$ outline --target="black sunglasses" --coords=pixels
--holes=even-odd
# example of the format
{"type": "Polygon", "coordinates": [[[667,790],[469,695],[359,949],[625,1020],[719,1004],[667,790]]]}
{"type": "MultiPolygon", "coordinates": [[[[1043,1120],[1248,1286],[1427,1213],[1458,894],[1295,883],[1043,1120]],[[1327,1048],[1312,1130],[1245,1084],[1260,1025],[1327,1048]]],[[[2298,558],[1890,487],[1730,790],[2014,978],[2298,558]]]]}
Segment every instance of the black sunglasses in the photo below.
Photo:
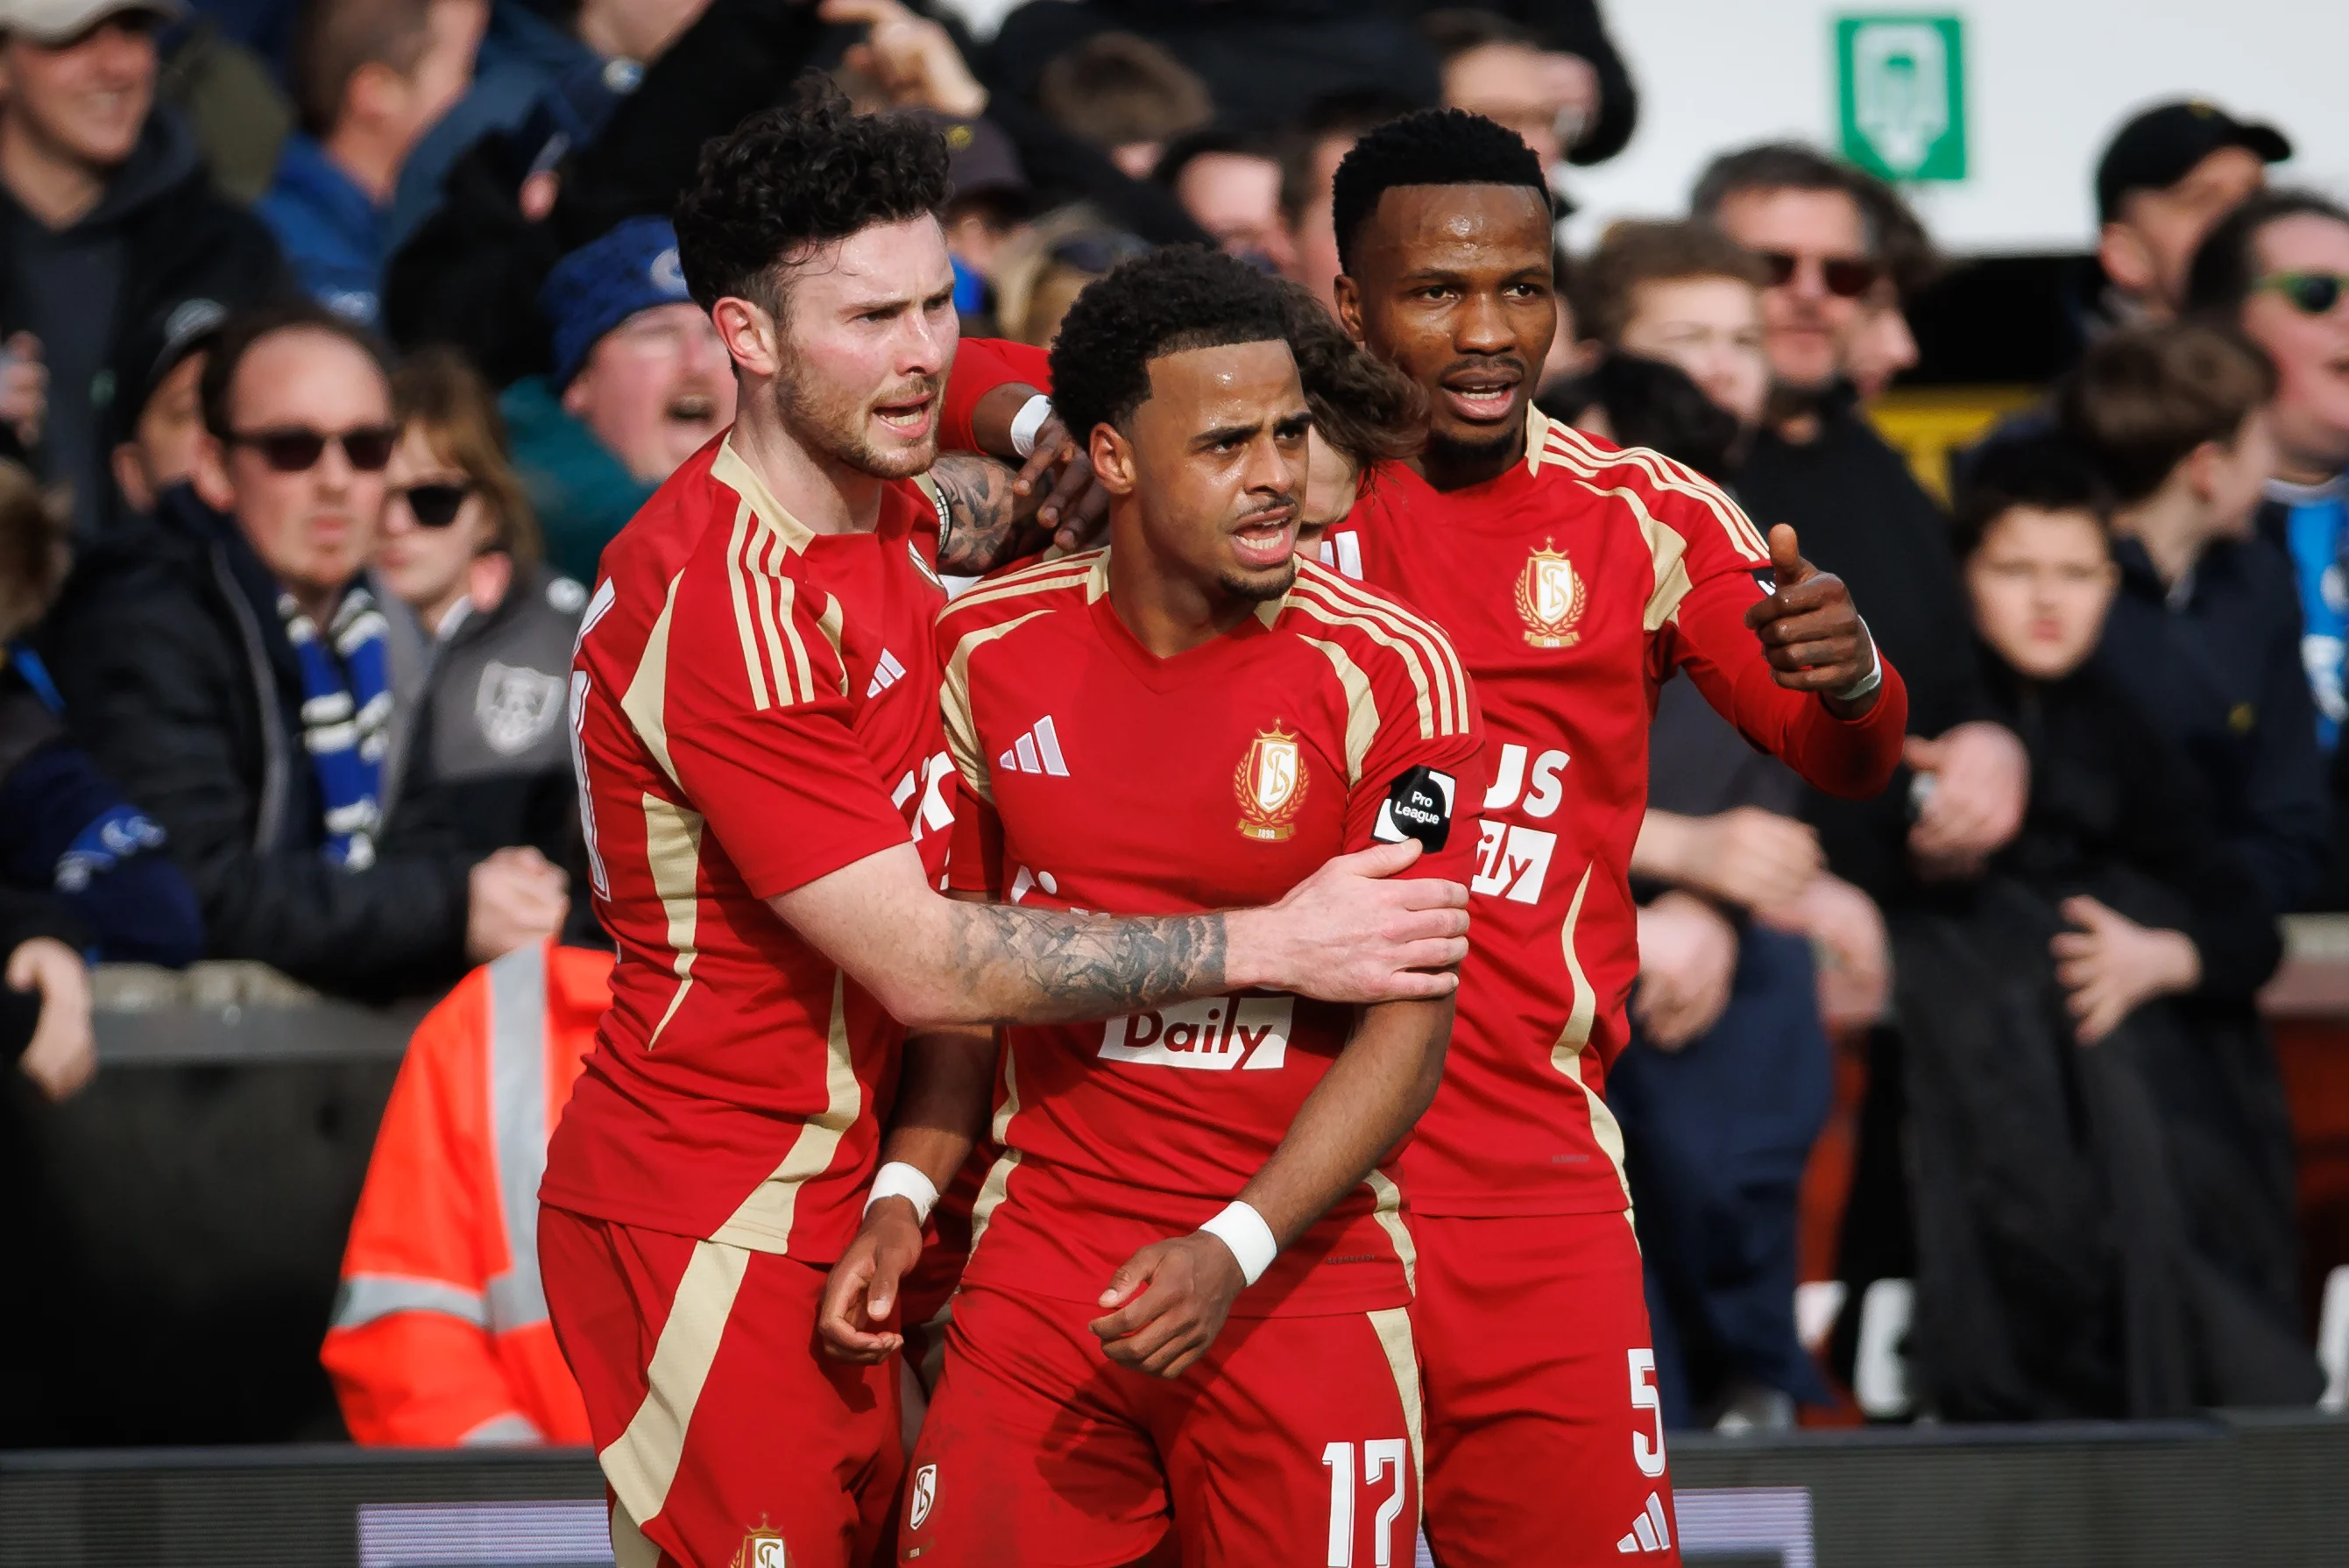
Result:
{"type": "Polygon", "coordinates": [[[448,527],[456,521],[473,487],[470,482],[433,482],[413,485],[394,494],[405,500],[416,523],[420,527],[436,530],[448,527]]]}
{"type": "Polygon", "coordinates": [[[2349,273],[2310,272],[2290,272],[2261,278],[2256,286],[2257,290],[2278,292],[2298,313],[2319,317],[2331,312],[2349,292],[2349,273]]]}
{"type": "Polygon", "coordinates": [[[353,469],[371,473],[382,470],[388,464],[398,441],[398,431],[395,426],[363,427],[332,435],[306,428],[289,428],[231,434],[230,445],[248,447],[259,452],[269,468],[282,473],[305,472],[316,466],[328,444],[337,445],[353,469]]]}
{"type": "MultiPolygon", "coordinates": [[[[1823,281],[1828,292],[1844,298],[1856,298],[1867,293],[1876,283],[1880,273],[1875,263],[1857,258],[1824,257],[1819,259],[1823,281]]],[[[1763,250],[1758,253],[1768,269],[1771,287],[1784,287],[1791,283],[1799,270],[1802,258],[1783,251],[1763,250]]]]}

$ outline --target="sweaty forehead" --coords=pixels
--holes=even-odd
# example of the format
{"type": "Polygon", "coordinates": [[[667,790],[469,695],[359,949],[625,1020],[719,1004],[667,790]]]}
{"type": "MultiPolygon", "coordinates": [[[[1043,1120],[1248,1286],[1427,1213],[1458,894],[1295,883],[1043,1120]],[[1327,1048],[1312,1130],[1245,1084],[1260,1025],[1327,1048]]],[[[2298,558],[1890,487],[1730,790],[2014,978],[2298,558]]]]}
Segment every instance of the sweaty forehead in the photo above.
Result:
{"type": "Polygon", "coordinates": [[[1179,350],[1154,357],[1148,365],[1151,395],[1147,404],[1159,404],[1188,423],[1213,423],[1242,416],[1250,420],[1289,413],[1304,403],[1294,358],[1287,342],[1275,340],[1179,350]]]}
{"type": "Polygon", "coordinates": [[[1392,270],[1547,267],[1552,251],[1548,204],[1528,186],[1491,184],[1394,186],[1385,191],[1363,228],[1361,251],[1392,270]]]}

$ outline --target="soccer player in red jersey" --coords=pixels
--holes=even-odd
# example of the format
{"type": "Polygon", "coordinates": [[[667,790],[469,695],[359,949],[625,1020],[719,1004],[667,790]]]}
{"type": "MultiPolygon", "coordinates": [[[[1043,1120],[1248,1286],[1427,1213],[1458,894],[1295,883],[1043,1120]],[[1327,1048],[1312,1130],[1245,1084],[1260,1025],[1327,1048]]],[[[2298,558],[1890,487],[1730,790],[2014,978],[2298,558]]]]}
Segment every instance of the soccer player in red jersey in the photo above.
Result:
{"type": "Polygon", "coordinates": [[[1465,892],[1442,882],[1370,880],[1410,862],[1419,846],[1386,847],[1318,870],[1274,908],[1134,921],[955,903],[938,893],[953,769],[941,747],[933,624],[942,522],[961,552],[1001,531],[1009,474],[930,469],[955,336],[950,267],[935,211],[946,197],[947,150],[936,131],[905,119],[853,118],[834,95],[759,114],[711,150],[676,217],[684,275],[727,344],[743,390],[732,431],[684,464],[606,552],[572,671],[572,719],[594,892],[619,949],[611,1011],[547,1157],[538,1265],[508,1284],[544,1292],[561,1346],[580,1383],[609,1491],[618,1563],[843,1568],[874,1551],[902,1467],[895,1367],[854,1367],[819,1355],[813,1326],[825,1271],[857,1226],[905,1026],[1118,1016],[1273,985],[1350,1003],[1446,995],[1464,945],[1465,892]]]}
{"type": "Polygon", "coordinates": [[[1459,111],[1432,111],[1392,122],[1363,138],[1338,171],[1339,316],[1354,336],[1426,390],[1429,441],[1420,459],[1370,469],[1354,509],[1321,545],[1342,572],[1393,592],[1447,629],[1477,686],[1489,727],[1491,780],[1473,886],[1475,927],[1444,1085],[1402,1161],[1421,1249],[1416,1310],[1427,1392],[1427,1537],[1443,1568],[1612,1562],[1626,1554],[1677,1556],[1651,1343],[1618,1128],[1604,1100],[1605,1071],[1627,1041],[1626,999],[1638,972],[1636,913],[1626,874],[1647,798],[1647,734],[1660,682],[1680,670],[1752,741],[1832,794],[1865,795],[1882,789],[1899,758],[1907,703],[1897,674],[1881,665],[1841,583],[1802,562],[1790,528],[1765,543],[1732,500],[1700,475],[1647,450],[1619,450],[1545,418],[1529,402],[1555,329],[1549,200],[1539,163],[1511,131],[1459,111]]]}
{"type": "MultiPolygon", "coordinates": [[[[947,1332],[946,1369],[914,1457],[899,1560],[953,1568],[1077,1568],[1132,1563],[1389,1564],[1410,1560],[1417,1515],[1418,1386],[1408,1315],[1413,1254],[1392,1154],[1436,1089],[1449,1026],[1448,1003],[1397,1002],[1354,1011],[1237,986],[1225,995],[1096,1024],[1007,1029],[992,1131],[1002,1149],[974,1209],[975,1244],[947,1332]]],[[[1475,700],[1443,635],[1393,600],[1294,556],[1310,415],[1287,342],[1278,286],[1223,254],[1178,249],[1126,263],[1079,297],[1053,349],[1057,405],[1112,496],[1110,547],[989,579],[939,618],[947,735],[972,807],[957,820],[954,882],[1021,906],[1172,913],[1255,903],[1340,851],[1410,836],[1428,845],[1427,867],[1465,875],[1484,782],[1475,700]]],[[[849,1356],[886,1353],[891,1295],[922,1245],[916,1208],[881,1198],[826,1294],[824,1334],[849,1356]]],[[[943,1185],[984,1123],[995,1047],[982,1037],[962,1058],[909,1081],[885,1153],[943,1185]]]]}

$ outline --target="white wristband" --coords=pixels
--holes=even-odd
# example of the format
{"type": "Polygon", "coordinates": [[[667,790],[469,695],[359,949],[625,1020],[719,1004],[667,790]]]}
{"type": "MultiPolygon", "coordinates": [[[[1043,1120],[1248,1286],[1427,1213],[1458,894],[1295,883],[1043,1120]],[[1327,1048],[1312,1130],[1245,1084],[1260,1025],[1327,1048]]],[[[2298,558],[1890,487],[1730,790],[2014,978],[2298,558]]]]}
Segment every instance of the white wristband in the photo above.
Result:
{"type": "Polygon", "coordinates": [[[1251,1205],[1236,1200],[1197,1229],[1201,1233],[1214,1235],[1230,1250],[1241,1267],[1246,1284],[1253,1286],[1278,1255],[1278,1244],[1268,1223],[1251,1205]]]}
{"type": "MultiPolygon", "coordinates": [[[[1856,701],[1875,692],[1882,684],[1882,665],[1880,653],[1875,645],[1872,634],[1868,634],[1872,665],[1868,673],[1845,688],[1826,695],[1837,701],[1846,702],[1856,701]]],[[[1860,622],[1863,633],[1867,634],[1866,623],[1863,618],[1860,622]]]]}
{"type": "Polygon", "coordinates": [[[1052,416],[1052,406],[1049,396],[1038,394],[1026,402],[1012,421],[1009,431],[1010,443],[1016,454],[1023,459],[1032,454],[1037,437],[1042,427],[1052,416]]]}
{"type": "Polygon", "coordinates": [[[917,1168],[905,1161],[891,1161],[879,1168],[865,1207],[867,1213],[874,1203],[890,1197],[901,1197],[909,1201],[915,1208],[917,1222],[926,1222],[939,1195],[935,1184],[917,1168]]]}

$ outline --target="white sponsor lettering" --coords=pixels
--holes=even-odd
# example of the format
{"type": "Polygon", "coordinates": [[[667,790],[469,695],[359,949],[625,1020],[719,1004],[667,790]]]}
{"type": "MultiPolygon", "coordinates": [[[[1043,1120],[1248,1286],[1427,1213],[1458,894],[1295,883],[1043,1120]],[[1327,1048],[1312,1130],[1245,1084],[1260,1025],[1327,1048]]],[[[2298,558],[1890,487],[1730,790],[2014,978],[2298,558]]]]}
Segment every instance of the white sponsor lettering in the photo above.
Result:
{"type": "Polygon", "coordinates": [[[1102,1058],[1139,1064],[1206,1070],[1277,1069],[1283,1067],[1294,1002],[1288,995],[1209,997],[1114,1019],[1105,1025],[1102,1058]]]}
{"type": "Polygon", "coordinates": [[[1528,748],[1517,743],[1503,744],[1493,779],[1483,804],[1487,814],[1517,804],[1522,795],[1524,814],[1536,819],[1547,818],[1557,810],[1563,799],[1562,773],[1568,762],[1568,753],[1559,749],[1545,750],[1532,759],[1530,792],[1526,792],[1528,748]]]}
{"type": "Polygon", "coordinates": [[[1472,879],[1472,892],[1502,896],[1515,903],[1538,904],[1557,838],[1554,833],[1517,824],[1506,824],[1486,817],[1481,824],[1478,867],[1472,879]]]}

